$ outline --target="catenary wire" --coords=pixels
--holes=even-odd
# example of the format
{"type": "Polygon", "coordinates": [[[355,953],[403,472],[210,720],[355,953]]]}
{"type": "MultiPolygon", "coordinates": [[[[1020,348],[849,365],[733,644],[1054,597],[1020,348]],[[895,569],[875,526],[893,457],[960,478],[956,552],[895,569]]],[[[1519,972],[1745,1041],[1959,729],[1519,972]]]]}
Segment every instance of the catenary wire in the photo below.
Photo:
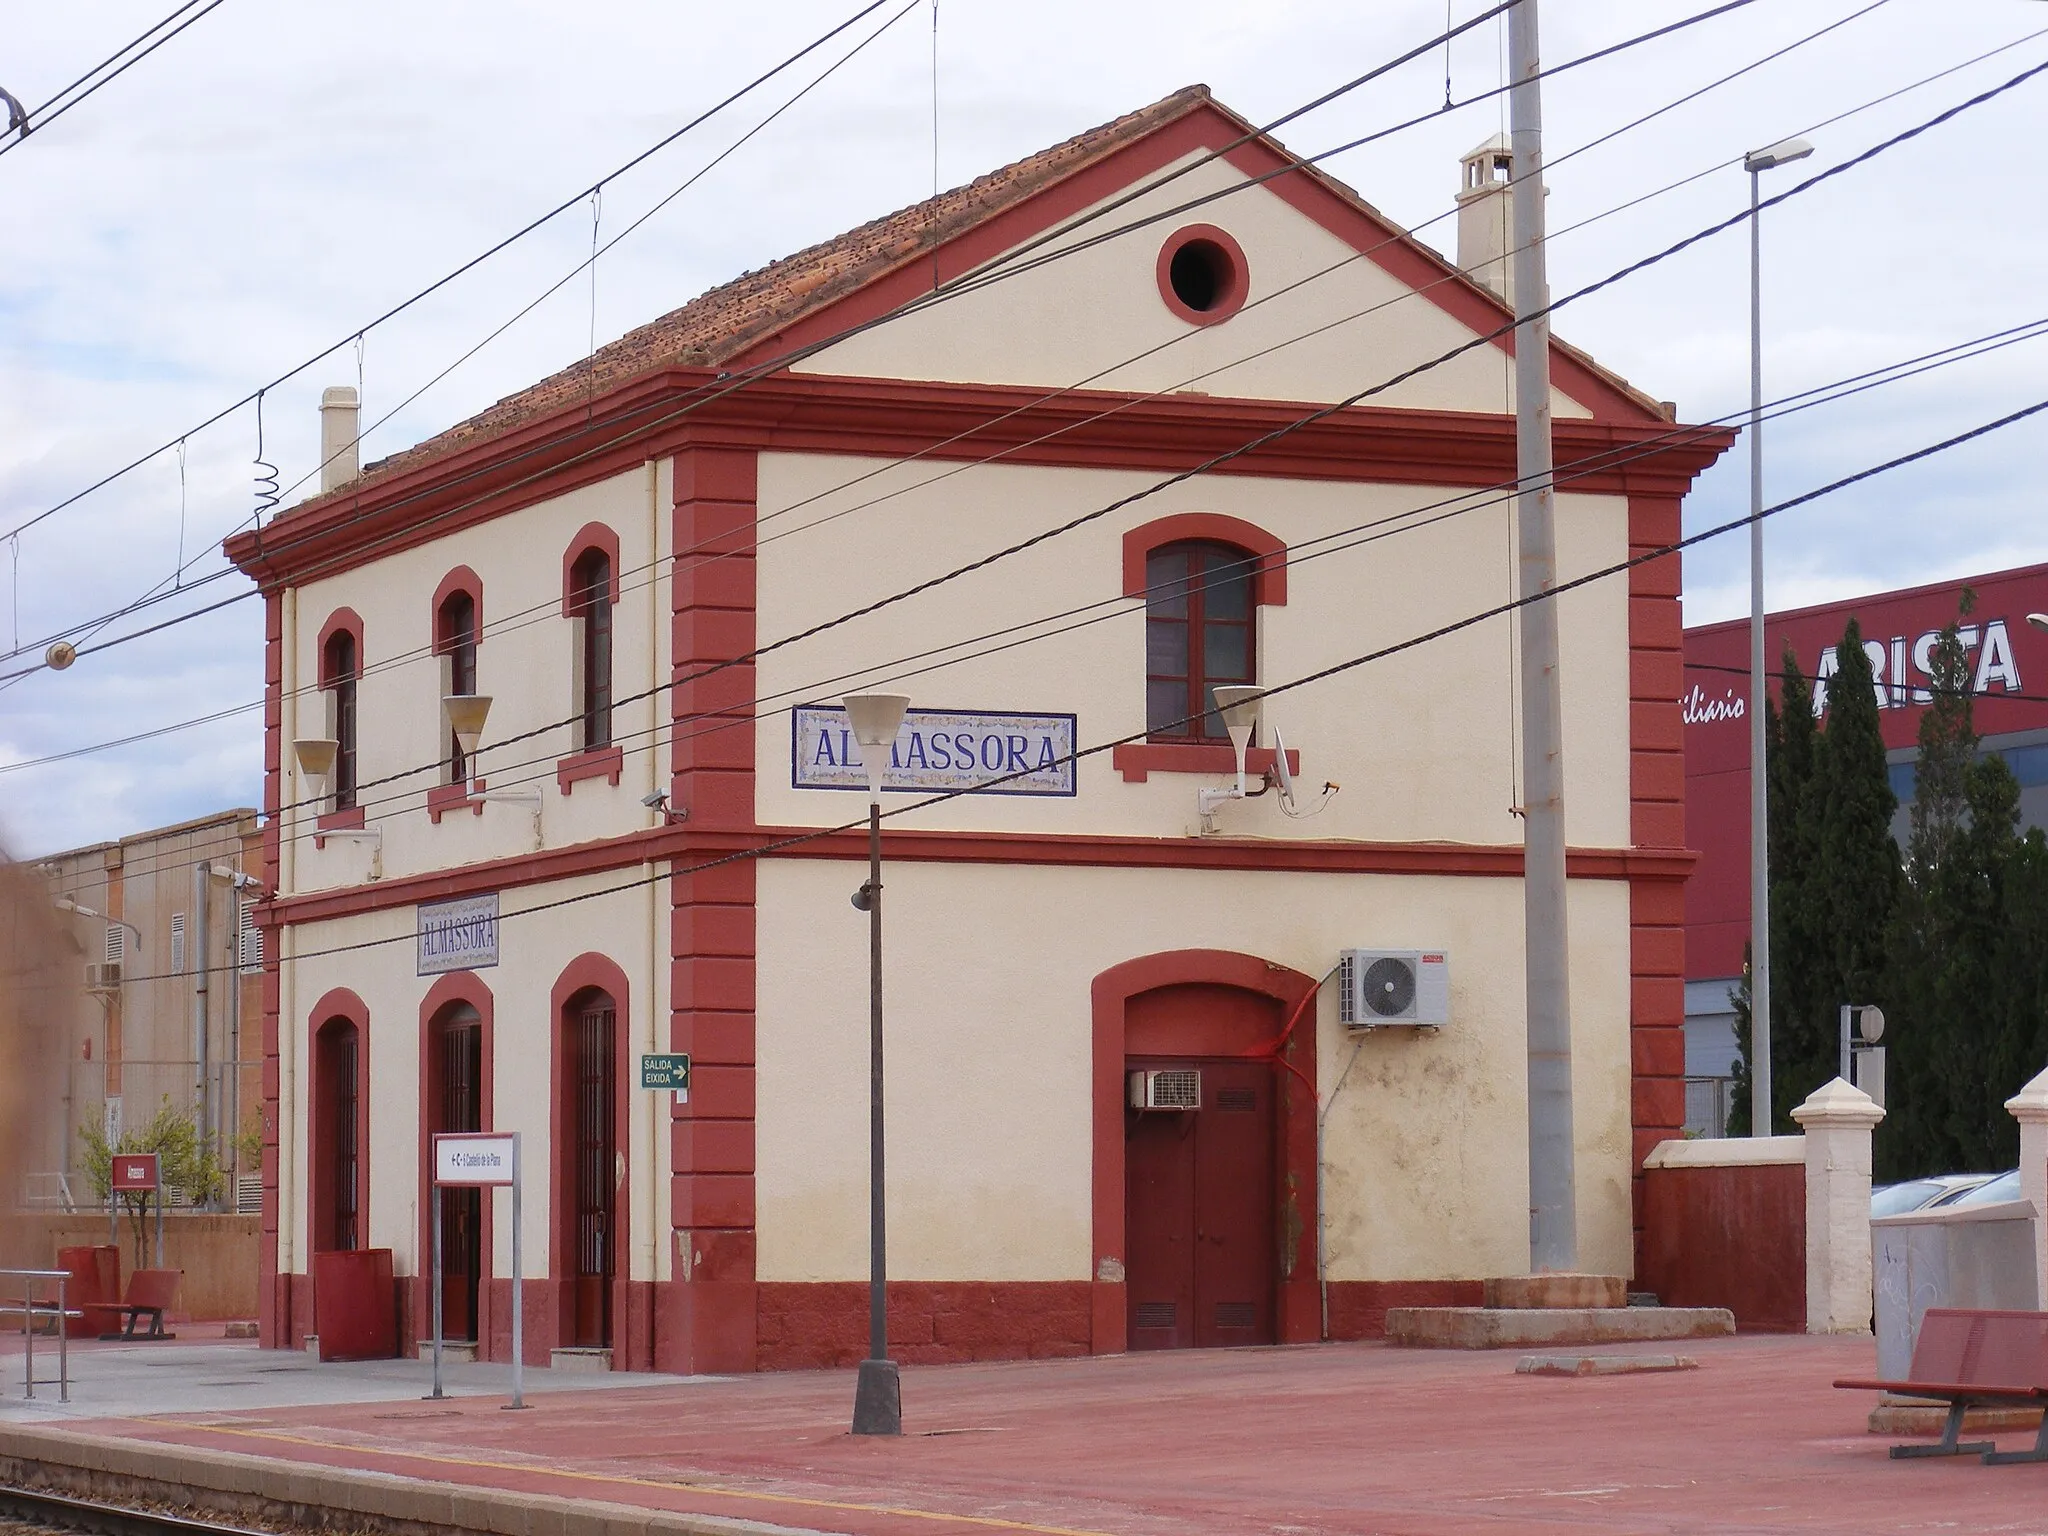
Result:
{"type": "MultiPolygon", "coordinates": [[[[1344,404],[1353,403],[1425,368],[1431,367],[1492,338],[1478,337],[1472,342],[1381,385],[1373,386],[1337,406],[1326,407],[1295,423],[1283,426],[1190,471],[1186,471],[1133,496],[1122,498],[1112,504],[1052,529],[1044,531],[1021,543],[904,591],[834,620],[826,621],[794,636],[789,636],[754,651],[748,656],[712,665],[686,678],[659,685],[648,693],[660,692],[766,654],[771,651],[807,638],[855,618],[985,566],[996,560],[1043,542],[1059,533],[1101,516],[1145,495],[1153,494],[1167,485],[1179,483],[1290,431],[1334,413],[1344,404]]],[[[1893,145],[1912,138],[1970,106],[1989,99],[2048,67],[2045,63],[2005,83],[1871,148],[1861,154],[1818,173],[1785,192],[1776,195],[1766,206],[1797,195],[1810,187],[1865,161],[1893,145]]],[[[1612,274],[1553,303],[1551,309],[1600,289],[1628,274],[1667,257],[1712,234],[1740,222],[1746,215],[1739,216],[1708,228],[1612,274]]],[[[558,729],[570,722],[564,720],[493,743],[493,747],[502,747],[558,729]]],[[[359,787],[365,788],[437,770],[438,761],[400,774],[389,775],[359,787]]],[[[649,695],[641,694],[618,700],[614,703],[629,703],[649,695]]]]}
{"type": "MultiPolygon", "coordinates": [[[[1645,565],[1902,467],[1919,462],[2048,411],[2048,397],[1941,440],[1856,471],[1794,497],[1564,581],[1546,590],[1512,599],[1261,690],[1262,699],[1286,694],[1432,643],[1462,631],[1645,565]]],[[[676,879],[686,879],[726,865],[751,860],[864,828],[868,818],[861,818],[772,839],[688,866],[662,871],[501,913],[500,922],[550,911],[676,879]]],[[[415,934],[409,931],[266,958],[266,967],[414,942],[415,934]]],[[[940,791],[880,813],[886,819],[924,810],[1026,775],[1015,771],[969,788],[940,791]]],[[[1150,727],[1067,753],[1060,762],[1074,762],[1146,739],[1154,730],[1150,727]]],[[[238,962],[207,966],[208,972],[240,970],[238,962]]],[[[632,863],[653,862],[663,856],[651,849],[632,863]]],[[[1174,723],[1184,725],[1199,717],[1191,714],[1174,723]]],[[[166,978],[146,975],[130,979],[144,981],[166,978]]]]}
{"type": "Polygon", "coordinates": [[[191,3],[182,6],[30,113],[22,124],[21,131],[11,142],[0,146],[0,156],[9,153],[25,142],[32,131],[38,130],[57,120],[123,73],[218,7],[225,0],[209,0],[201,9],[109,71],[109,66],[193,7],[191,3]],[[83,90],[77,90],[79,85],[96,74],[101,76],[83,90]],[[76,94],[52,111],[52,105],[76,89],[76,94]]]}
{"type": "MultiPolygon", "coordinates": [[[[893,318],[899,318],[901,314],[909,312],[912,306],[907,306],[903,309],[858,325],[809,345],[794,352],[765,362],[749,371],[749,376],[743,378],[736,383],[718,391],[709,398],[714,400],[734,391],[755,379],[777,371],[789,365],[793,361],[803,356],[807,356],[816,351],[833,344],[847,336],[873,325],[884,323],[893,318]]],[[[1723,6],[1694,16],[1647,33],[1640,34],[1633,38],[1572,60],[1544,71],[1545,74],[1559,73],[1595,59],[1609,56],[1625,48],[1634,46],[1648,40],[1666,35],[1682,27],[1691,25],[1699,21],[1711,18],[1720,14],[1731,7],[1723,6]]],[[[1315,106],[1323,104],[1348,90],[1356,88],[1360,84],[1378,74],[1383,73],[1386,66],[1382,66],[1382,68],[1359,78],[1320,97],[1306,107],[1297,109],[1274,121],[1277,124],[1289,121],[1315,106]]],[[[1850,15],[1828,25],[1767,56],[1764,60],[1757,61],[1758,63],[1767,62],[1773,58],[1779,57],[1795,48],[1803,45],[1845,23],[1858,17],[1874,7],[1867,6],[1850,15]]],[[[1183,205],[1183,209],[1179,210],[1169,210],[1165,213],[1154,216],[1150,219],[1142,221],[1137,225],[1126,226],[1125,230],[1119,232],[1127,232],[1131,228],[1141,227],[1142,223],[1156,222],[1160,219],[1176,215],[1187,207],[1198,206],[1202,203],[1215,200],[1215,198],[1234,194],[1235,191],[1245,190],[1252,185],[1256,185],[1277,173],[1269,173],[1245,184],[1227,189],[1220,193],[1210,195],[1210,197],[1198,200],[1196,204],[1183,205]]],[[[1627,129],[1658,115],[1669,108],[1658,108],[1638,119],[1633,123],[1625,125],[1621,128],[1613,131],[1591,144],[1581,146],[1550,162],[1552,167],[1561,164],[1575,155],[1606,141],[1617,133],[1627,131],[1627,129]]],[[[1326,151],[1307,157],[1301,163],[1310,163],[1344,151],[1349,148],[1355,148],[1359,143],[1368,142],[1373,138],[1384,137],[1386,132],[1398,131],[1400,127],[1413,126],[1414,122],[1419,122],[1429,119],[1417,118],[1407,124],[1397,125],[1395,129],[1386,130],[1382,133],[1369,136],[1364,140],[1355,140],[1347,145],[1339,146],[1335,149],[1326,151]]],[[[76,633],[82,630],[90,630],[96,634],[99,628],[105,628],[105,620],[98,621],[85,621],[79,624],[75,624],[49,637],[52,640],[76,633]]],[[[1684,99],[1692,99],[1705,91],[1747,72],[1747,69],[1757,67],[1753,64],[1744,67],[1692,93],[1691,97],[1684,99]]],[[[164,595],[160,598],[145,598],[112,616],[116,618],[123,616],[139,607],[155,601],[165,600],[169,597],[181,594],[174,592],[164,595]]],[[[185,590],[189,590],[208,581],[221,578],[232,574],[232,570],[224,569],[201,581],[188,584],[185,590]]],[[[924,296],[927,301],[934,301],[947,297],[959,290],[955,288],[949,288],[943,292],[924,296]]],[[[17,673],[0,676],[0,687],[9,686],[23,674],[17,673]]],[[[1196,163],[1197,166],[1228,150],[1228,145],[1225,150],[1213,151],[1196,163]]],[[[1472,102],[1485,99],[1487,95],[1498,94],[1498,92],[1489,92],[1471,98],[1465,103],[1461,103],[1457,105],[1468,105],[1472,102]]],[[[1352,256],[1324,270],[1331,271],[1346,264],[1352,260],[1358,259],[1358,256],[1352,256]]],[[[1449,214],[1444,214],[1416,226],[1417,229],[1425,228],[1449,214]]],[[[1196,166],[1186,166],[1164,179],[1169,180],[1176,175],[1184,174],[1189,170],[1196,168],[1196,166]]],[[[695,405],[691,403],[686,403],[684,407],[674,414],[684,414],[695,405]]],[[[1060,255],[1072,253],[1072,248],[1055,253],[1049,259],[1054,259],[1060,255]]],[[[1671,189],[1665,188],[1653,193],[1645,194],[1643,199],[1637,201],[1645,200],[1651,196],[1660,195],[1661,191],[1671,189]]],[[[532,451],[538,452],[545,451],[551,444],[544,444],[532,451]]],[[[1087,217],[1098,217],[1106,210],[1098,209],[1087,217]]],[[[1578,228],[1593,221],[1589,219],[1570,227],[1578,228]]],[[[94,647],[86,650],[81,650],[80,654],[88,654],[93,650],[100,649],[104,647],[94,647]]],[[[10,659],[13,654],[20,654],[19,651],[0,657],[0,660],[10,659]]],[[[1239,143],[1246,142],[1251,136],[1247,135],[1234,142],[1239,143]]],[[[1394,243],[1401,237],[1397,236],[1382,244],[1394,243]]],[[[1449,281],[1454,274],[1447,273],[1444,279],[1438,281],[1449,281]]],[[[1482,20],[1493,13],[1487,13],[1476,19],[1482,20]]],[[[1684,184],[1684,180],[1670,185],[1674,187],[1684,184]]],[[[1159,185],[1163,182],[1148,183],[1148,187],[1159,185]]],[[[1006,260],[1017,253],[1013,253],[1001,259],[1006,260]]],[[[1609,213],[1621,211],[1620,209],[1612,209],[1609,213]]],[[[1137,191],[1141,193],[1148,188],[1141,188],[1137,191]]],[[[709,401],[701,401],[694,404],[709,403],[709,401]]],[[[649,425],[661,425],[660,421],[649,425]]],[[[601,449],[594,449],[589,452],[601,451],[601,449]]],[[[243,596],[254,595],[253,591],[243,596]]],[[[1602,217],[1607,215],[1596,215],[1595,218],[1602,217]]],[[[1910,85],[1901,89],[1911,89],[1910,85]]],[[[1064,391],[1055,391],[1052,393],[1057,394],[1064,391]]],[[[47,642],[37,642],[38,646],[47,642]]],[[[1266,297],[1276,297],[1279,295],[1270,295],[1266,297]]],[[[1299,286],[1298,282],[1290,287],[1299,286]]],[[[1697,179],[1697,176],[1686,180],[1697,179]]],[[[1363,256],[1369,253],[1358,253],[1363,256]]],[[[1312,274],[1310,278],[1314,276],[1322,274],[1312,274]]],[[[932,450],[928,449],[923,452],[929,452],[932,450]]],[[[1155,347],[1154,351],[1161,350],[1155,347]]],[[[635,430],[648,430],[644,428],[635,430]]],[[[783,509],[789,511],[795,509],[783,509]]],[[[1699,175],[1708,174],[1703,172],[1699,175]]],[[[998,420],[1004,419],[999,416],[998,420]]],[[[1258,130],[1262,132],[1269,130],[1258,130]]],[[[971,435],[971,433],[960,435],[971,435]]],[[[1633,205],[1623,205],[1624,207],[1633,205]]],[[[1860,110],[1861,108],[1851,110],[1860,110]]],[[[1404,59],[1408,56],[1404,55],[1404,59]]]]}
{"type": "MultiPolygon", "coordinates": [[[[659,748],[665,731],[681,742],[733,728],[753,729],[762,717],[759,706],[776,699],[798,699],[856,678],[895,682],[1135,614],[1131,599],[1120,595],[886,661],[872,663],[831,678],[799,684],[750,701],[751,714],[740,718],[709,711],[657,722],[652,728],[614,733],[611,744],[633,753],[659,748]],[[710,718],[714,722],[684,734],[678,726],[710,718]],[[1043,627],[1090,613],[1095,615],[1051,630],[1043,627]],[[1003,641],[974,652],[965,649],[992,640],[1003,641]],[[917,660],[930,663],[906,672],[900,669],[917,660]]],[[[1300,543],[1275,565],[1287,568],[1508,502],[1521,484],[1518,480],[1464,490],[1437,503],[1411,508],[1300,543]]],[[[2046,318],[1799,392],[1770,403],[1768,420],[1829,403],[2047,333],[2046,318]]],[[[1557,468],[1551,480],[1561,486],[1656,455],[1677,442],[1711,432],[1712,423],[1675,427],[1658,438],[1623,449],[1603,449],[1557,468]]],[[[500,789],[504,770],[544,765],[541,772],[511,780],[513,786],[541,782],[552,775],[556,759],[552,754],[493,767],[500,789]]],[[[421,792],[416,788],[357,804],[356,809],[411,800],[421,792]]],[[[294,829],[285,833],[293,842],[325,835],[294,817],[294,829]]],[[[179,862],[138,865],[138,872],[184,867],[179,862]]],[[[321,802],[301,801],[278,807],[278,815],[321,802]]],[[[394,810],[371,819],[381,823],[407,812],[394,810]]],[[[238,833],[223,840],[239,847],[238,833]]]]}

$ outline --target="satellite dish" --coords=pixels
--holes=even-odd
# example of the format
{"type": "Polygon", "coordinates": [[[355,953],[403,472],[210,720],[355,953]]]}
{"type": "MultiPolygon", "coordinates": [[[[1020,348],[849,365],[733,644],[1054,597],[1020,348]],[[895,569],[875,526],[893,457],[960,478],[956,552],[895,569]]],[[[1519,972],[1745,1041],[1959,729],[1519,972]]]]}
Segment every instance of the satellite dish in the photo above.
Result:
{"type": "Polygon", "coordinates": [[[1273,734],[1275,743],[1274,773],[1282,801],[1289,806],[1293,805],[1295,797],[1294,781],[1288,761],[1287,751],[1283,736],[1276,726],[1273,734]]]}
{"type": "Polygon", "coordinates": [[[1863,1006],[1859,1013],[1858,1026],[1860,1037],[1866,1042],[1874,1044],[1882,1038],[1885,1026],[1885,1019],[1882,1010],[1876,1005],[1863,1006]]]}

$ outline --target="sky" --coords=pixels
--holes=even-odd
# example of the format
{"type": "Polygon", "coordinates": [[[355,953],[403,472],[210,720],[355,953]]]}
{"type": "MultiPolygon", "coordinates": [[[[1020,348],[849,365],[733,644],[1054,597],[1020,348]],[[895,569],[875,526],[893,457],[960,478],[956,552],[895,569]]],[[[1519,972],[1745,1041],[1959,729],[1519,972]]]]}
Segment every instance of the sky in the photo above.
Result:
{"type": "MultiPolygon", "coordinates": [[[[361,384],[370,461],[434,433],[714,285],[931,192],[935,47],[939,183],[950,187],[1199,80],[1255,122],[1276,117],[1445,30],[1435,0],[1034,0],[935,0],[903,0],[399,317],[369,322],[638,154],[859,8],[854,0],[711,3],[356,0],[342,9],[228,1],[27,141],[0,145],[10,239],[0,274],[0,533],[181,439],[0,547],[0,674],[34,662],[48,638],[168,587],[172,598],[93,634],[102,641],[248,592],[218,547],[257,510],[255,410],[197,425],[337,342],[335,351],[264,395],[261,443],[290,504],[316,469],[319,390],[361,384]],[[701,171],[703,177],[514,324],[508,323],[607,240],[701,171]],[[704,167],[900,9],[894,23],[717,166],[704,167]]],[[[1545,83],[1550,283],[1562,295],[1746,207],[1742,151],[1811,129],[1815,156],[1764,178],[1767,197],[2048,58],[2048,7],[2038,0],[1763,0],[1545,83]],[[1566,153],[1707,86],[1702,94],[1565,162],[1566,153]],[[1882,103],[1886,94],[2014,42],[2002,52],[1882,103]]],[[[1772,399],[2040,318],[2048,201],[2038,194],[2047,74],[1764,213],[1765,395],[1772,399]]],[[[261,602],[251,597],[50,671],[0,681],[0,844],[43,854],[259,801],[261,654],[261,602]],[[36,760],[230,710],[214,722],[48,763],[36,760]]],[[[2048,433],[2040,418],[1777,517],[1768,529],[1769,604],[1776,609],[2048,559],[2039,487],[2048,433]]],[[[1556,332],[1694,421],[1739,414],[1748,404],[1748,240],[1738,227],[1558,312],[1556,332]]],[[[1409,228],[1450,211],[1460,155],[1502,127],[1503,23],[1494,21],[1285,127],[1282,142],[1309,154],[1425,112],[1429,121],[1323,163],[1409,228]]],[[[1768,424],[1767,500],[1778,501],[2034,401],[2048,372],[2048,340],[2027,342],[1768,424]]],[[[169,11],[172,0],[63,6],[0,0],[9,44],[0,84],[33,108],[169,11]]],[[[1542,56],[1551,66],[1708,8],[1708,0],[1546,0],[1542,56]]],[[[1685,611],[1690,624],[1747,612],[1747,543],[1739,533],[1687,553],[1685,611]]],[[[1748,460],[1740,446],[1703,476],[1685,509],[1688,530],[1723,522],[1747,509],[1748,460]]],[[[1448,250],[1454,225],[1445,217],[1418,236],[1448,250]]]]}

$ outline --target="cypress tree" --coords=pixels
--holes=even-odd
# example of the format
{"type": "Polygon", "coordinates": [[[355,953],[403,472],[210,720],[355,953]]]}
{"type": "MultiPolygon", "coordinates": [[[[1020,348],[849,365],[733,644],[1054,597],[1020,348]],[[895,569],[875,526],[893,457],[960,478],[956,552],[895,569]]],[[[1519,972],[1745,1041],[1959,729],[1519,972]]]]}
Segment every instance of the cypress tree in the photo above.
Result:
{"type": "Polygon", "coordinates": [[[1825,699],[1825,728],[1819,732],[1799,818],[1813,845],[1796,917],[1810,943],[1798,989],[1798,1011],[1786,1011],[1785,1067],[1776,1074],[1774,1101],[1782,1115],[1839,1072],[1838,1008],[1843,1003],[1882,1003],[1888,979],[1888,946],[1901,883],[1899,855],[1890,827],[1898,803],[1889,783],[1872,670],[1855,618],[1847,623],[1825,699]]]}

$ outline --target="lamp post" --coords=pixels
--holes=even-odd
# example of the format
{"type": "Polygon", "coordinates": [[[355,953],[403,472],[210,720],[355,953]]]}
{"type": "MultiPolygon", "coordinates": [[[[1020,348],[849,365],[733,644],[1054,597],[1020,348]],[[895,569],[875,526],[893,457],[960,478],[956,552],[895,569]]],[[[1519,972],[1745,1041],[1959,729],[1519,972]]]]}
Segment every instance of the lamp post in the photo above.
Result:
{"type": "Polygon", "coordinates": [[[53,898],[52,905],[57,909],[78,916],[112,923],[133,935],[139,952],[144,940],[139,929],[124,920],[85,906],[68,897],[53,898]]]}
{"type": "Polygon", "coordinates": [[[854,897],[855,907],[868,911],[870,930],[870,1351],[859,1367],[852,1430],[856,1435],[901,1435],[900,1375],[896,1363],[888,1358],[886,1311],[886,1247],[884,1133],[884,1085],[880,799],[882,780],[910,700],[905,695],[878,693],[846,696],[843,701],[869,782],[869,880],[854,897]]]}
{"type": "Polygon", "coordinates": [[[1751,1135],[1765,1137],[1772,1134],[1771,1007],[1769,937],[1768,794],[1765,741],[1766,673],[1764,622],[1761,421],[1762,404],[1759,183],[1761,172],[1799,160],[1813,153],[1811,143],[1795,137],[1748,153],[1743,162],[1751,181],[1751,406],[1749,419],[1751,610],[1751,694],[1749,699],[1751,796],[1751,1135]]]}

